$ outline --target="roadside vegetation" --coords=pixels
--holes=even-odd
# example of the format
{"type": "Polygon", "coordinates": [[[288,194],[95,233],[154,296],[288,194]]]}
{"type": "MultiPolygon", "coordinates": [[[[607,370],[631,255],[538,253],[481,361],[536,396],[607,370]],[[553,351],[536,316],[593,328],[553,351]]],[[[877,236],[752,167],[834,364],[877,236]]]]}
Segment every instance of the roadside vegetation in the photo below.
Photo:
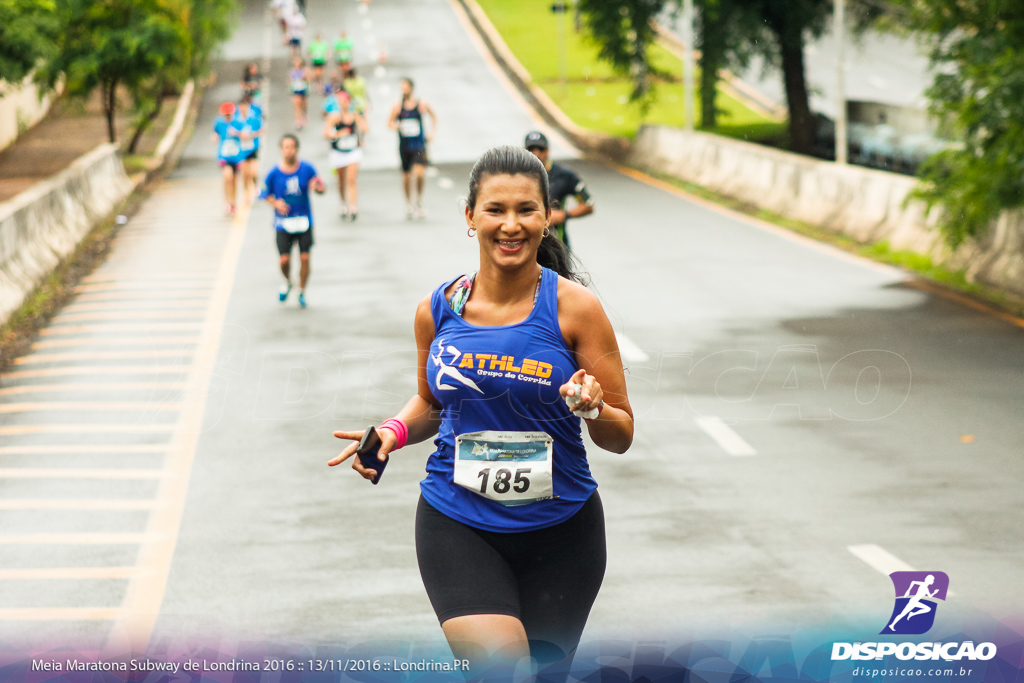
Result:
{"type": "MultiPolygon", "coordinates": [[[[634,84],[628,74],[619,73],[613,64],[599,56],[600,46],[584,25],[578,26],[571,10],[565,18],[551,12],[551,0],[477,0],[517,58],[530,73],[534,80],[571,119],[580,126],[618,136],[632,137],[643,123],[683,126],[682,64],[680,59],[659,43],[652,43],[650,50],[651,75],[649,97],[634,98],[634,84]],[[559,25],[564,20],[566,27],[566,49],[567,81],[561,81],[558,35],[559,25]]],[[[712,131],[744,139],[762,139],[779,136],[785,126],[763,116],[727,94],[718,92],[716,100],[720,113],[712,131]]]]}

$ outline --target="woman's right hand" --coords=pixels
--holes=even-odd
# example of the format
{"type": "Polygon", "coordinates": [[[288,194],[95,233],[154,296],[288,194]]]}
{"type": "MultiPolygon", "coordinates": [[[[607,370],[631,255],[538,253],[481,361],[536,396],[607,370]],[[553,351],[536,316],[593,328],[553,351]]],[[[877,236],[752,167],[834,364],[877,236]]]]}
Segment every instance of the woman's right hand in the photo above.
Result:
{"type": "MultiPolygon", "coordinates": [[[[341,439],[347,439],[353,441],[340,454],[326,464],[332,467],[337,466],[354,455],[358,449],[359,443],[365,431],[334,431],[334,437],[341,439]]],[[[381,440],[381,446],[378,452],[378,459],[382,462],[386,460],[397,442],[397,437],[391,429],[381,429],[376,430],[381,440]]],[[[363,468],[360,458],[356,457],[352,459],[352,468],[365,479],[372,481],[377,474],[376,470],[363,468]]]]}

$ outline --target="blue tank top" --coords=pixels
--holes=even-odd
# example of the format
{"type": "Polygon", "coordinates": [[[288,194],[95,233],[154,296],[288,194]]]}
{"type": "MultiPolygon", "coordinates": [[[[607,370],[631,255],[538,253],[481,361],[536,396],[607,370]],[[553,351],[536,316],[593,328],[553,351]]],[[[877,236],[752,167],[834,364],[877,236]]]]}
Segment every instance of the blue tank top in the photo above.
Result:
{"type": "Polygon", "coordinates": [[[590,472],[582,439],[580,418],[573,416],[558,391],[577,369],[575,359],[563,340],[558,321],[557,300],[558,274],[544,267],[538,297],[528,318],[517,324],[491,327],[473,325],[451,311],[444,293],[453,280],[434,290],[430,303],[436,331],[425,370],[432,393],[442,406],[440,430],[421,485],[422,496],[429,504],[450,517],[475,528],[498,532],[517,532],[545,528],[566,520],[577,512],[598,487],[590,472]],[[516,506],[504,506],[454,483],[454,452],[456,435],[487,430],[545,432],[553,438],[553,498],[516,506]]]}
{"type": "Polygon", "coordinates": [[[423,119],[419,107],[420,103],[417,99],[414,109],[406,109],[403,102],[398,115],[398,128],[400,144],[400,149],[410,151],[425,149],[426,143],[423,127],[423,119]]]}

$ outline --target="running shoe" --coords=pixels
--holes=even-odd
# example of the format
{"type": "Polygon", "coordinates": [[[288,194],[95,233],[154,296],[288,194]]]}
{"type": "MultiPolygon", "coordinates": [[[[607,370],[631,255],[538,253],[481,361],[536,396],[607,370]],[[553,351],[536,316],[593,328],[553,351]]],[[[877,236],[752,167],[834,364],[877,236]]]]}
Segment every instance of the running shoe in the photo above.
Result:
{"type": "Polygon", "coordinates": [[[413,205],[409,204],[406,208],[406,216],[407,220],[412,220],[415,216],[416,211],[413,205]]]}
{"type": "Polygon", "coordinates": [[[230,217],[230,216],[234,216],[235,212],[235,206],[228,202],[225,206],[225,214],[230,217]]]}
{"type": "Polygon", "coordinates": [[[425,219],[427,215],[427,211],[421,206],[417,206],[415,210],[415,218],[419,220],[425,219]]]}
{"type": "Polygon", "coordinates": [[[353,222],[355,222],[357,218],[357,212],[353,211],[353,212],[349,214],[349,220],[353,222]]]}
{"type": "Polygon", "coordinates": [[[287,284],[282,286],[278,294],[280,302],[284,303],[287,299],[293,285],[289,282],[287,284]]]}
{"type": "Polygon", "coordinates": [[[307,306],[307,304],[304,291],[300,291],[298,295],[298,301],[300,308],[305,309],[307,306]]]}

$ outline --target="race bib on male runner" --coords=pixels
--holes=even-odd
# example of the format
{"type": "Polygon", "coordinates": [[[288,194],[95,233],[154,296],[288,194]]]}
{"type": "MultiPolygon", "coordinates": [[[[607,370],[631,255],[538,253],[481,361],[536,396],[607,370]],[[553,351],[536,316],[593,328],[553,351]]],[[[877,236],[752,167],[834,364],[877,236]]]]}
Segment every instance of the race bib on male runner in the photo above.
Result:
{"type": "Polygon", "coordinates": [[[300,216],[278,217],[278,225],[287,232],[292,233],[302,233],[308,230],[310,226],[309,216],[300,216]]]}
{"type": "Polygon", "coordinates": [[[552,469],[553,438],[545,432],[508,432],[487,430],[456,436],[454,483],[504,505],[522,505],[553,498],[552,469]]]}
{"type": "Polygon", "coordinates": [[[237,156],[241,152],[239,140],[234,138],[225,138],[221,144],[219,154],[222,158],[229,158],[237,156]]]}
{"type": "MultiPolygon", "coordinates": [[[[252,151],[255,147],[255,138],[250,138],[246,139],[241,139],[241,149],[244,151],[252,151]]],[[[251,134],[252,132],[251,128],[247,128],[242,131],[247,134],[251,134]]]]}
{"type": "Polygon", "coordinates": [[[421,134],[421,127],[420,120],[413,118],[400,119],[399,126],[399,132],[402,137],[419,137],[421,134]]]}
{"type": "Polygon", "coordinates": [[[339,151],[351,151],[358,147],[358,136],[354,134],[348,134],[350,135],[340,136],[336,142],[336,146],[339,151]]]}

